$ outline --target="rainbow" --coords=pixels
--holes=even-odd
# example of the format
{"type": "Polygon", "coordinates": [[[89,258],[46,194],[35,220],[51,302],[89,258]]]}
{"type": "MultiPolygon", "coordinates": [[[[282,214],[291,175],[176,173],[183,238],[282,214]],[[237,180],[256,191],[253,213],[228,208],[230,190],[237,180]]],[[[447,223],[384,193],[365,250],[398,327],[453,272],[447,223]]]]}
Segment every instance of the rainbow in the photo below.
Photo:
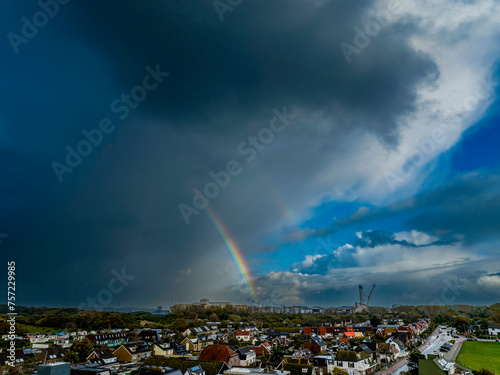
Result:
{"type": "Polygon", "coordinates": [[[235,242],[231,237],[228,231],[222,222],[217,216],[213,210],[212,210],[209,205],[206,209],[213,223],[223,240],[229,252],[241,275],[245,285],[250,295],[251,299],[255,302],[257,301],[256,296],[255,287],[251,278],[249,270],[241,251],[235,242]]]}

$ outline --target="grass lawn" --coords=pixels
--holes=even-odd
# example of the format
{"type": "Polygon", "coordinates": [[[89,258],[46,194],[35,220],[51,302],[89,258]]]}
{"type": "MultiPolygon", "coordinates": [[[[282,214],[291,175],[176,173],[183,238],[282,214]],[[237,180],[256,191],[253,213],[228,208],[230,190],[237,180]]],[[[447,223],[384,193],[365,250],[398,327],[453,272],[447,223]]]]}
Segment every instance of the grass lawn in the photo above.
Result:
{"type": "Polygon", "coordinates": [[[443,375],[444,373],[432,360],[420,359],[419,359],[418,363],[419,369],[419,373],[429,375],[443,375]]]}
{"type": "Polygon", "coordinates": [[[31,333],[36,333],[34,332],[43,333],[51,332],[54,333],[62,330],[60,330],[60,329],[48,327],[41,327],[18,323],[18,326],[26,330],[31,333]]]}
{"type": "Polygon", "coordinates": [[[457,358],[457,363],[474,370],[480,370],[481,368],[485,368],[493,372],[495,372],[495,367],[498,374],[500,371],[500,342],[465,341],[461,351],[457,358]]]}

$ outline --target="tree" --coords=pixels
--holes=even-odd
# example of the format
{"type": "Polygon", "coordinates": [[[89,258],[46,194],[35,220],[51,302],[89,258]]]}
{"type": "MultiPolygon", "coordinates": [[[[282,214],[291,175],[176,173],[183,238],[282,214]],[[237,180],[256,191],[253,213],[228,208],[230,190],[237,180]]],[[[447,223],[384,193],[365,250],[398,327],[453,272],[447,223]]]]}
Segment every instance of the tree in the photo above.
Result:
{"type": "Polygon", "coordinates": [[[387,339],[387,338],[379,333],[375,333],[375,335],[373,337],[373,341],[378,343],[382,343],[386,341],[387,339]]]}
{"type": "Polygon", "coordinates": [[[459,332],[465,331],[466,328],[471,322],[469,318],[465,316],[461,315],[454,317],[453,324],[452,324],[459,332]]]}
{"type": "Polygon", "coordinates": [[[374,316],[370,318],[370,324],[374,327],[376,328],[381,322],[380,318],[376,317],[378,316],[374,316]]]}
{"type": "Polygon", "coordinates": [[[473,372],[476,375],[495,375],[491,371],[484,368],[481,369],[481,370],[473,372]]]}
{"type": "Polygon", "coordinates": [[[419,373],[418,365],[419,359],[423,359],[426,357],[417,350],[412,350],[409,355],[407,364],[409,371],[410,375],[418,375],[419,373]]]}
{"type": "Polygon", "coordinates": [[[219,320],[219,318],[217,314],[214,313],[210,315],[209,320],[209,321],[214,322],[218,322],[219,320]]]}
{"type": "Polygon", "coordinates": [[[187,321],[183,319],[177,319],[173,321],[170,327],[172,329],[178,332],[184,332],[188,327],[189,329],[189,325],[187,321]]]}
{"type": "Polygon", "coordinates": [[[74,343],[71,348],[71,351],[74,351],[78,356],[78,361],[81,362],[85,362],[90,354],[93,350],[93,346],[89,339],[85,338],[83,340],[74,343]]]}
{"type": "Polygon", "coordinates": [[[349,375],[349,373],[345,370],[341,369],[337,367],[335,367],[332,372],[332,375],[349,375]]]}
{"type": "Polygon", "coordinates": [[[384,355],[386,360],[389,362],[388,356],[393,354],[390,344],[384,342],[379,344],[379,349],[380,353],[384,355]]]}
{"type": "Polygon", "coordinates": [[[75,351],[69,350],[71,351],[67,351],[64,356],[64,361],[72,363],[72,364],[80,362],[79,361],[79,356],[75,351]]]}
{"type": "Polygon", "coordinates": [[[5,374],[10,375],[19,375],[19,370],[18,368],[14,366],[15,367],[8,365],[6,367],[5,374]]]}

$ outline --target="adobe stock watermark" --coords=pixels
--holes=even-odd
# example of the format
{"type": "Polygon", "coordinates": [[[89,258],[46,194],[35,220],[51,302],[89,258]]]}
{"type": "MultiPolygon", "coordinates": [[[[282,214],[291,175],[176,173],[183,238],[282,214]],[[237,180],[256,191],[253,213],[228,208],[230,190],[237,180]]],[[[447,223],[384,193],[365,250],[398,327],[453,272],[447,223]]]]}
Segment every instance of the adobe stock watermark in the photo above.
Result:
{"type": "Polygon", "coordinates": [[[387,27],[391,22],[393,17],[401,13],[402,9],[402,0],[389,0],[386,10],[372,11],[370,13],[371,19],[365,23],[364,27],[355,26],[354,29],[355,33],[352,44],[344,42],[344,41],[338,44],[346,60],[349,65],[352,61],[351,55],[361,53],[361,51],[369,46],[373,38],[377,37],[383,29],[387,27]]]}
{"type": "Polygon", "coordinates": [[[232,12],[233,10],[243,2],[243,0],[214,0],[212,4],[221,22],[225,21],[224,20],[224,13],[228,12],[232,12]]]}
{"type": "Polygon", "coordinates": [[[440,297],[431,301],[430,305],[452,305],[455,301],[461,294],[464,289],[464,286],[459,284],[458,278],[454,277],[446,277],[443,283],[444,287],[440,292],[440,297]]]}
{"type": "MultiPolygon", "coordinates": [[[[439,146],[445,143],[450,135],[460,131],[460,127],[458,122],[453,122],[451,130],[446,131],[438,127],[432,131],[431,136],[422,140],[416,140],[415,143],[417,150],[407,159],[401,163],[395,172],[385,172],[384,177],[390,189],[394,192],[398,186],[402,185],[439,152],[439,146]]],[[[473,111],[480,102],[494,95],[496,89],[500,82],[495,80],[492,74],[488,80],[482,78],[474,90],[474,93],[466,97],[461,104],[457,104],[442,115],[444,120],[450,120],[451,114],[456,112],[465,113],[473,111]]]]}
{"type": "Polygon", "coordinates": [[[320,252],[322,250],[330,254],[334,252],[336,250],[337,246],[335,242],[333,240],[333,236],[329,235],[324,238],[326,239],[319,237],[317,239],[318,245],[315,249],[316,252],[320,252]]]}
{"type": "MultiPolygon", "coordinates": [[[[208,173],[210,180],[201,189],[193,188],[192,206],[181,202],[178,206],[181,215],[186,224],[190,223],[192,215],[199,215],[201,211],[209,205],[210,201],[216,198],[222,190],[229,186],[232,177],[239,175],[243,169],[239,161],[233,159],[227,162],[225,170],[215,172],[211,171],[208,173]]],[[[287,113],[287,107],[285,106],[282,112],[275,108],[271,111],[276,115],[271,118],[268,127],[263,127],[258,131],[256,136],[248,136],[247,140],[240,143],[237,147],[237,152],[244,157],[247,163],[253,162],[261,151],[274,140],[275,134],[283,131],[298,114],[287,113]]]]}
{"type": "MultiPolygon", "coordinates": [[[[82,163],[83,159],[91,154],[94,148],[99,146],[103,141],[105,134],[110,134],[117,128],[112,119],[108,117],[104,117],[99,121],[99,125],[96,128],[82,131],[83,139],[77,143],[74,148],[69,145],[65,147],[66,152],[65,163],[57,161],[53,161],[51,165],[54,172],[59,182],[63,183],[63,174],[71,172],[82,163]]],[[[123,121],[129,117],[131,110],[136,109],[140,103],[144,101],[147,97],[149,92],[157,88],[170,73],[161,71],[159,63],[154,69],[147,65],[145,69],[147,73],[143,78],[141,84],[132,88],[129,93],[123,94],[119,98],[110,103],[110,111],[117,116],[119,120],[123,121]]]]}
{"type": "Polygon", "coordinates": [[[21,18],[22,26],[21,25],[20,35],[13,32],[8,32],[7,37],[15,53],[19,53],[19,46],[23,44],[28,44],[30,40],[34,38],[38,34],[39,30],[47,25],[50,19],[55,17],[59,13],[60,5],[64,5],[68,4],[70,0],[41,0],[37,2],[40,10],[36,12],[29,18],[25,16],[21,18]]]}
{"type": "Polygon", "coordinates": [[[126,274],[125,266],[123,267],[120,272],[114,269],[110,272],[113,276],[109,281],[107,287],[102,289],[98,291],[95,298],[89,297],[87,298],[86,302],[83,302],[78,305],[78,309],[92,309],[101,308],[107,306],[113,301],[114,295],[118,294],[122,292],[126,286],[128,286],[130,281],[134,280],[136,276],[126,274]]]}

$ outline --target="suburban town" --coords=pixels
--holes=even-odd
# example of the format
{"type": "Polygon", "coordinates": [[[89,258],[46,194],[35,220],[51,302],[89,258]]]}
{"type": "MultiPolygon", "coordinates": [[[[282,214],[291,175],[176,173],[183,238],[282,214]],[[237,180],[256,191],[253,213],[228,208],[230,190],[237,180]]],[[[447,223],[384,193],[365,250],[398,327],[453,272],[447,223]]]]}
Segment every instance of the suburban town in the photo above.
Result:
{"type": "MultiPolygon", "coordinates": [[[[3,374],[102,375],[254,375],[264,374],[285,375],[305,375],[434,374],[494,374],[500,357],[500,304],[482,308],[467,306],[395,306],[391,308],[373,307],[356,303],[354,307],[330,308],[299,306],[291,308],[252,307],[221,302],[212,302],[206,298],[191,304],[176,304],[169,310],[160,306],[153,312],[122,313],[71,309],[25,308],[18,307],[15,330],[3,334],[0,355],[3,374]],[[49,324],[61,329],[48,328],[49,324]],[[15,351],[11,346],[14,341],[15,351]]],[[[2,330],[8,329],[9,314],[2,317],[2,330]]]]}

